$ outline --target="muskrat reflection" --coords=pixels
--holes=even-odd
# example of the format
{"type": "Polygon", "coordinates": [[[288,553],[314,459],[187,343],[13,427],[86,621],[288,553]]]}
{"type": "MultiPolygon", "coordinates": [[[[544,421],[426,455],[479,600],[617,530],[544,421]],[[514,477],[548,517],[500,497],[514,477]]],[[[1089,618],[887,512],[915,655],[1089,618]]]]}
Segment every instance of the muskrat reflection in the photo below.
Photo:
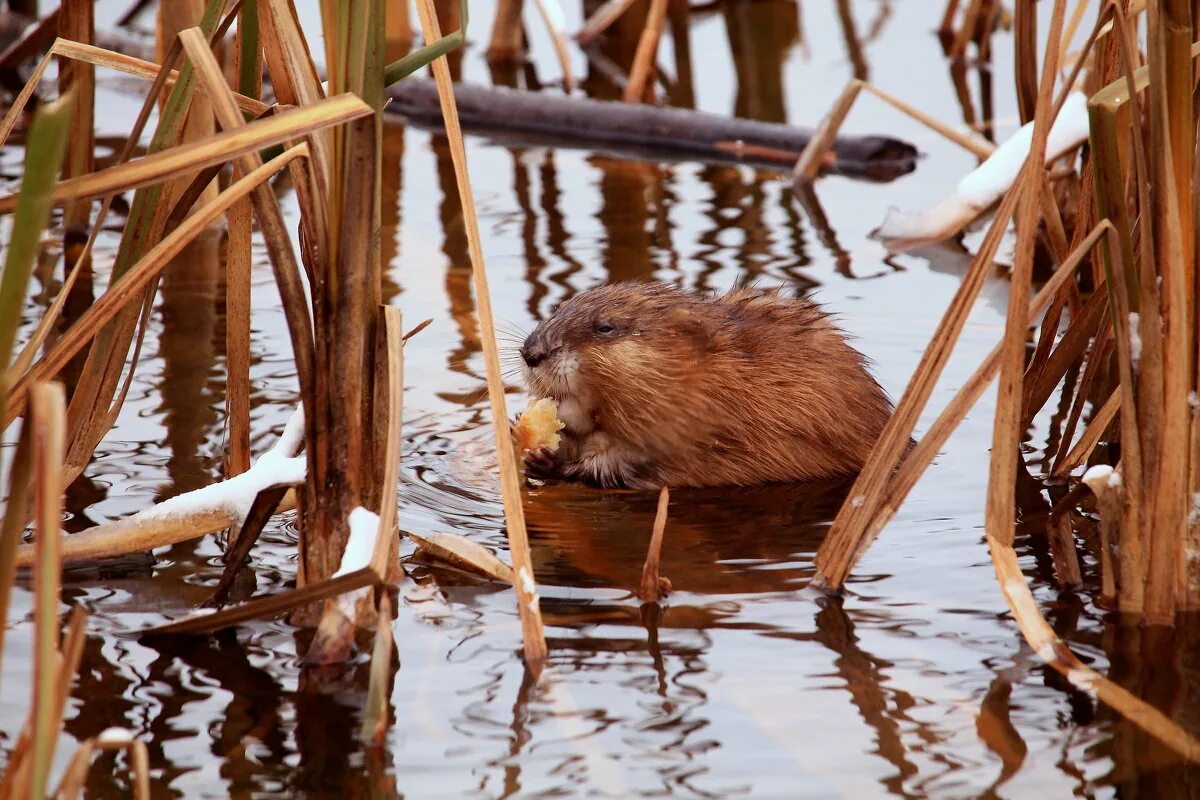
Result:
{"type": "MultiPolygon", "coordinates": [[[[756,487],[673,490],[662,555],[662,574],[672,582],[674,591],[713,594],[759,593],[796,590],[806,585],[812,574],[811,560],[850,485],[845,480],[756,487]]],[[[578,586],[597,586],[634,589],[638,585],[656,510],[656,494],[647,492],[606,492],[569,484],[556,484],[526,493],[525,511],[539,583],[578,586]]]]}

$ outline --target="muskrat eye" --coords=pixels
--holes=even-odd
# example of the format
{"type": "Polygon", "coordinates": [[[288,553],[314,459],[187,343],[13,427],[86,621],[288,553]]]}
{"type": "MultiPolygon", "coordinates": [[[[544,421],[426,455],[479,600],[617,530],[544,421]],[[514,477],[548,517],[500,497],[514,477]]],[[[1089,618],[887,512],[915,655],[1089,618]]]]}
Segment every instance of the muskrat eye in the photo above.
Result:
{"type": "Polygon", "coordinates": [[[604,323],[595,325],[594,333],[601,335],[608,335],[614,333],[615,329],[613,325],[604,323]]]}

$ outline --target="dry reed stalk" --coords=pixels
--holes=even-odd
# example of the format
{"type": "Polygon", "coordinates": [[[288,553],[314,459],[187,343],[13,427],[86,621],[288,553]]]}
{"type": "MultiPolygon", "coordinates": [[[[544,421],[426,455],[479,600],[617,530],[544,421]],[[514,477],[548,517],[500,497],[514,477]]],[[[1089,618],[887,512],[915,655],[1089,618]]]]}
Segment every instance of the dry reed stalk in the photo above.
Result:
{"type": "Polygon", "coordinates": [[[1081,358],[1093,337],[1099,332],[1108,312],[1106,293],[1096,291],[1088,300],[1081,314],[1075,318],[1054,349],[1036,369],[1030,368],[1025,371],[1020,416],[1022,428],[1027,428],[1066,374],[1069,368],[1081,358]]]}
{"type": "Polygon", "coordinates": [[[1071,508],[1060,511],[1052,511],[1047,522],[1047,535],[1052,559],[1060,587],[1066,590],[1075,590],[1083,585],[1082,575],[1076,551],[1071,521],[1071,508]]]}
{"type": "Polygon", "coordinates": [[[585,47],[596,39],[636,2],[636,0],[606,0],[585,22],[575,37],[581,47],[585,47]]]}
{"type": "Polygon", "coordinates": [[[490,38],[486,53],[487,60],[492,63],[506,63],[516,60],[524,50],[522,23],[523,0],[498,0],[490,38]]]}
{"type": "Polygon", "coordinates": [[[386,373],[386,391],[381,398],[387,411],[387,424],[385,429],[379,513],[380,521],[380,534],[376,541],[371,560],[372,567],[379,576],[389,576],[398,566],[397,489],[399,481],[399,469],[402,456],[403,436],[404,343],[406,339],[400,309],[383,305],[380,309],[386,354],[384,366],[386,373]]]}
{"type": "MultiPolygon", "coordinates": [[[[1021,572],[1013,546],[1014,504],[1013,491],[1021,427],[1020,405],[1029,285],[1031,279],[1036,219],[1040,206],[1035,187],[1027,187],[1019,206],[1018,239],[1006,329],[1001,353],[1000,384],[994,432],[985,529],[996,575],[1007,602],[1024,637],[1045,662],[1063,674],[1075,686],[1094,695],[1191,760],[1200,760],[1200,746],[1188,734],[1151,706],[1084,666],[1058,638],[1041,614],[1021,572]]],[[[1058,52],[1066,0],[1055,0],[1035,111],[1032,143],[1027,164],[1041,165],[1050,120],[1052,91],[1058,65],[1058,52]]]]}
{"type": "MultiPolygon", "coordinates": [[[[401,312],[397,308],[381,307],[383,336],[386,345],[386,390],[380,394],[387,403],[387,420],[377,530],[370,561],[370,569],[384,582],[390,575],[399,573],[397,537],[397,489],[402,443],[403,390],[403,333],[401,312]]],[[[360,602],[355,605],[353,620],[348,618],[339,604],[331,600],[326,603],[307,657],[311,663],[329,663],[346,660],[352,646],[354,629],[372,624],[383,625],[381,619],[372,619],[367,612],[376,610],[373,604],[360,602]]],[[[389,608],[388,623],[391,617],[389,608]]]]}
{"type": "MultiPolygon", "coordinates": [[[[17,553],[31,508],[32,481],[31,430],[27,421],[22,427],[9,469],[5,511],[0,521],[0,620],[7,620],[9,603],[18,565],[17,553]]],[[[0,659],[3,655],[7,624],[0,625],[0,659]]]]}
{"type": "Polygon", "coordinates": [[[866,90],[898,110],[982,159],[986,159],[995,150],[995,146],[981,137],[961,133],[867,81],[851,79],[822,119],[808,144],[793,168],[793,180],[803,182],[812,181],[817,177],[821,169],[829,163],[831,149],[845,119],[857,99],[860,90],[866,90]]]}
{"type": "MultiPolygon", "coordinates": [[[[265,117],[235,129],[228,129],[207,138],[185,144],[83,176],[61,181],[55,185],[52,199],[53,205],[62,205],[74,199],[91,199],[119,191],[153,185],[187,171],[226,163],[276,144],[280,144],[302,138],[314,130],[347,122],[371,114],[371,109],[352,94],[344,94],[302,109],[296,109],[265,117]]],[[[0,213],[9,213],[16,207],[17,195],[0,196],[0,213]]]]}
{"type": "Polygon", "coordinates": [[[565,92],[570,93],[575,89],[575,81],[572,73],[566,35],[561,27],[559,18],[561,11],[551,11],[551,3],[557,4],[557,0],[534,0],[535,5],[551,37],[552,42],[562,73],[563,87],[565,92]]]}
{"type": "Polygon", "coordinates": [[[651,539],[642,572],[638,593],[638,598],[644,602],[657,602],[663,594],[663,579],[659,575],[662,544],[668,515],[669,491],[665,485],[660,490],[651,539]]]}
{"type": "MultiPolygon", "coordinates": [[[[1149,464],[1143,485],[1149,490],[1146,517],[1149,551],[1145,611],[1149,623],[1173,621],[1177,605],[1200,603],[1200,592],[1187,604],[1181,591],[1187,592],[1183,531],[1192,503],[1189,486],[1193,418],[1187,397],[1196,387],[1194,356],[1196,321],[1192,295],[1195,291],[1194,232],[1185,227],[1193,221],[1192,157],[1195,145],[1193,110],[1192,5],[1188,0],[1166,0],[1148,5],[1149,102],[1151,206],[1142,206],[1143,218],[1151,207],[1154,232],[1150,261],[1158,271],[1156,280],[1163,327],[1160,360],[1143,359],[1148,366],[1160,366],[1161,372],[1161,429],[1143,429],[1145,437],[1157,438],[1157,462],[1149,464]]],[[[1150,307],[1153,296],[1143,294],[1142,308],[1150,307]]],[[[1155,344],[1149,337],[1143,337],[1148,348],[1155,344]]]]}
{"type": "Polygon", "coordinates": [[[793,169],[793,180],[799,182],[810,182],[816,178],[843,122],[857,98],[864,82],[853,78],[843,90],[818,125],[811,139],[801,154],[793,169]]]}
{"type": "Polygon", "coordinates": [[[990,0],[970,0],[963,14],[962,24],[955,35],[948,55],[951,61],[961,61],[965,54],[966,48],[972,39],[977,39],[982,16],[983,6],[990,0]]]}
{"type": "Polygon", "coordinates": [[[947,139],[972,153],[980,159],[985,159],[994,152],[995,147],[993,143],[974,133],[964,133],[957,130],[880,88],[871,82],[861,82],[862,88],[947,139]]]}
{"type": "Polygon", "coordinates": [[[868,526],[895,466],[906,449],[920,413],[925,405],[961,331],[971,307],[987,275],[1016,203],[1017,187],[1035,186],[1036,171],[1024,168],[1013,189],[1002,199],[992,223],[977,254],[938,326],[901,399],[851,489],[816,557],[817,574],[814,580],[816,586],[837,590],[842,586],[849,571],[872,541],[868,526]]]}
{"type": "Polygon", "coordinates": [[[40,798],[46,795],[50,768],[61,722],[61,711],[54,713],[60,675],[60,647],[59,608],[61,589],[60,525],[62,518],[62,464],[65,451],[65,395],[60,384],[38,383],[31,390],[29,421],[32,427],[32,434],[36,568],[34,574],[35,611],[34,618],[35,631],[32,726],[33,742],[30,796],[40,798]]]}
{"type": "MultiPolygon", "coordinates": [[[[135,57],[84,43],[62,39],[58,39],[53,45],[49,54],[69,58],[79,62],[107,68],[129,75],[154,81],[160,77],[161,65],[135,57]]],[[[239,93],[236,97],[239,106],[245,112],[259,116],[272,108],[258,99],[239,93]]],[[[179,78],[179,71],[171,69],[162,75],[163,86],[169,88],[174,86],[179,78]]]]}
{"type": "Polygon", "coordinates": [[[53,795],[58,800],[73,800],[81,796],[90,767],[92,757],[96,749],[96,737],[90,737],[79,743],[68,764],[53,795]]]}
{"type": "MultiPolygon", "coordinates": [[[[160,63],[165,63],[165,57],[176,37],[181,31],[200,24],[205,14],[205,0],[175,0],[167,3],[160,3],[157,10],[156,39],[157,52],[160,63]]],[[[215,133],[215,124],[208,100],[202,92],[192,96],[191,105],[180,133],[180,141],[187,142],[205,139],[215,133]]],[[[183,173],[170,179],[164,190],[164,198],[173,203],[198,173],[183,173]]],[[[199,205],[210,202],[219,188],[211,181],[195,201],[199,205]]],[[[165,108],[167,98],[163,97],[160,101],[165,108]]]]}
{"type": "MultiPolygon", "coordinates": [[[[1031,285],[1037,221],[1041,207],[1041,182],[1030,181],[1018,199],[1016,256],[1010,280],[1010,290],[1004,338],[1002,343],[997,406],[994,423],[985,529],[989,537],[1011,547],[1015,512],[1014,486],[1022,425],[1021,403],[1029,297],[1031,285]]],[[[1027,175],[1037,177],[1045,160],[1046,142],[1052,120],[1054,82],[1057,75],[1059,56],[1058,49],[1066,0],[1055,0],[1033,122],[1032,140],[1025,168],[1027,175]]]]}
{"type": "MultiPolygon", "coordinates": [[[[93,123],[95,83],[93,66],[63,57],[59,70],[59,95],[64,96],[75,90],[71,138],[64,163],[63,174],[68,178],[86,174],[94,171],[94,136],[93,123]]],[[[60,7],[58,31],[60,37],[90,44],[94,37],[94,0],[64,0],[60,7]]],[[[89,203],[73,203],[64,209],[63,226],[66,231],[88,229],[89,203]]],[[[65,271],[70,272],[79,259],[79,249],[68,245],[64,251],[65,271]]],[[[85,263],[83,269],[90,269],[85,263]]]]}
{"type": "MultiPolygon", "coordinates": [[[[453,94],[448,65],[443,56],[431,63],[436,81],[463,212],[480,325],[480,336],[486,367],[488,391],[500,470],[501,490],[513,568],[516,574],[513,584],[517,594],[526,666],[535,678],[542,672],[547,653],[522,504],[515,454],[510,444],[509,426],[485,265],[472,191],[467,172],[466,155],[453,94]]],[[[440,36],[432,0],[421,0],[418,5],[422,28],[430,40],[440,36]]]]}
{"type": "MultiPolygon", "coordinates": [[[[226,374],[226,416],[228,451],[226,477],[232,477],[250,468],[250,344],[252,233],[253,208],[251,200],[246,199],[234,205],[228,212],[228,232],[225,266],[225,293],[226,331],[225,352],[226,374]]],[[[262,58],[258,35],[258,19],[257,0],[244,2],[239,12],[234,51],[234,70],[237,92],[244,96],[259,97],[262,89],[262,58]]],[[[240,177],[240,171],[234,170],[234,181],[240,177]]]]}
{"type": "MultiPolygon", "coordinates": [[[[962,386],[914,448],[908,454],[888,482],[865,533],[870,537],[876,536],[893,516],[950,435],[977,401],[1000,369],[1001,344],[997,344],[990,354],[962,386]]],[[[1043,312],[1057,293],[1071,280],[1110,225],[1103,220],[1080,244],[1046,283],[1031,302],[1027,319],[1028,326],[1035,324],[1037,316],[1043,312]]]]}
{"type": "Polygon", "coordinates": [[[1112,337],[1106,331],[1102,331],[1088,352],[1086,364],[1083,374],[1075,391],[1068,418],[1065,424],[1052,460],[1051,475],[1058,474],[1062,462],[1067,455],[1075,439],[1075,435],[1085,406],[1090,400],[1097,378],[1103,372],[1110,362],[1112,337]]]}
{"type": "Polygon", "coordinates": [[[1037,54],[1038,50],[1037,31],[1037,8],[1035,0],[1017,0],[1014,5],[1014,79],[1020,122],[1023,126],[1033,118],[1038,92],[1037,54]]]}
{"type": "Polygon", "coordinates": [[[291,148],[268,163],[250,171],[246,177],[220,194],[214,202],[200,209],[159,242],[119,280],[115,281],[80,318],[66,335],[59,339],[41,361],[15,384],[9,398],[4,419],[6,426],[20,409],[26,391],[32,382],[53,376],[132,301],[140,297],[140,293],[171,260],[214,219],[221,215],[238,200],[262,189],[266,180],[294,160],[308,156],[307,145],[301,144],[291,148]]]}
{"type": "Polygon", "coordinates": [[[643,102],[651,88],[652,75],[655,70],[655,59],[665,23],[669,0],[651,0],[650,10],[645,27],[639,39],[634,59],[630,69],[630,76],[623,94],[624,101],[630,103],[643,102]]]}

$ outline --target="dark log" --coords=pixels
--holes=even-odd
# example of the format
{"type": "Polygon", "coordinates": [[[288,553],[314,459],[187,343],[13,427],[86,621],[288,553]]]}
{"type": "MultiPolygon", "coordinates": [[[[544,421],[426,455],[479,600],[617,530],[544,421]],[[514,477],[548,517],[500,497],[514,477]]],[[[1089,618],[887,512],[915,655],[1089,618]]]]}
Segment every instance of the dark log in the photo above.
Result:
{"type": "MultiPolygon", "coordinates": [[[[776,169],[790,169],[812,136],[812,129],[749,120],[685,109],[632,104],[458,82],[454,90],[462,125],[467,131],[507,140],[600,150],[656,160],[695,160],[726,163],[746,163],[776,169]]],[[[885,182],[913,171],[919,153],[912,145],[887,136],[837,137],[826,167],[828,171],[885,182]]],[[[409,76],[388,88],[390,112],[400,114],[421,127],[441,128],[441,114],[433,81],[409,76]]]]}

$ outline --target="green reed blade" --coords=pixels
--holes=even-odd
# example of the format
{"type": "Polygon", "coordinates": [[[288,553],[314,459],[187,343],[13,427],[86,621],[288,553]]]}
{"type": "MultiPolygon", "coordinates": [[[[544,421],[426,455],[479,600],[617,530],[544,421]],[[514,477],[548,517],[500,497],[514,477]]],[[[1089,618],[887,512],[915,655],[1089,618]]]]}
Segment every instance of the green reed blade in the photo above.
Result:
{"type": "Polygon", "coordinates": [[[430,43],[387,66],[384,71],[384,86],[391,85],[428,64],[439,56],[449,53],[464,43],[468,22],[468,0],[460,0],[460,16],[461,22],[459,30],[444,36],[434,42],[430,43]]]}
{"type": "Polygon", "coordinates": [[[0,278],[0,408],[6,404],[8,388],[4,374],[9,366],[28,283],[40,248],[41,236],[49,221],[52,189],[59,173],[71,120],[73,102],[70,95],[38,109],[29,135],[22,182],[13,220],[13,224],[3,274],[0,278]]]}

